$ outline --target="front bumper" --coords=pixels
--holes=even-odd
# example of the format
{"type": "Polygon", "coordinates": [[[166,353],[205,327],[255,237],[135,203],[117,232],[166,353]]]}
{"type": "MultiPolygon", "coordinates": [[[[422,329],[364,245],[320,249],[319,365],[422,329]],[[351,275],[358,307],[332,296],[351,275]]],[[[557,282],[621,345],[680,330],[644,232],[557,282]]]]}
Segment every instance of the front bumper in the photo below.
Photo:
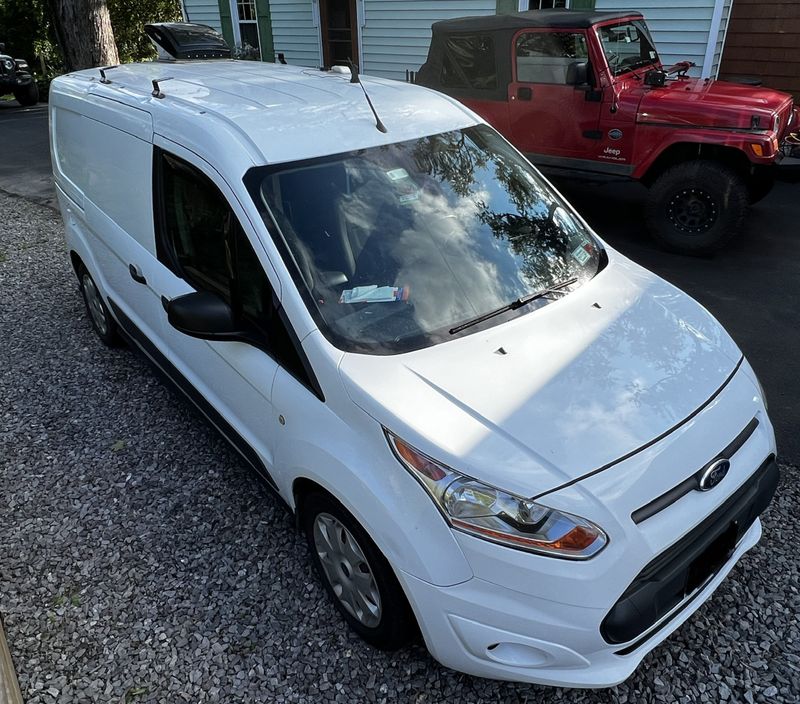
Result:
{"type": "Polygon", "coordinates": [[[664,640],[694,613],[712,594],[743,554],[757,543],[761,535],[761,525],[758,518],[744,535],[733,554],[712,579],[667,622],[642,642],[635,642],[632,650],[626,650],[626,644],[609,645],[599,638],[600,625],[606,614],[606,609],[569,605],[531,596],[476,578],[452,587],[438,587],[403,573],[400,577],[421,627],[426,644],[434,658],[447,667],[480,677],[567,687],[594,688],[615,686],[630,676],[647,653],[664,640]]]}
{"type": "MultiPolygon", "coordinates": [[[[609,545],[593,559],[584,561],[562,560],[503,547],[459,532],[455,536],[475,575],[471,580],[449,587],[437,587],[407,575],[400,575],[430,651],[442,664],[479,676],[561,686],[584,687],[610,687],[629,677],[646,653],[666,638],[710,596],[743,554],[757,542],[761,534],[760,514],[772,498],[777,480],[774,434],[750,366],[745,362],[715,399],[691,420],[647,448],[615,466],[541,497],[547,506],[574,512],[602,526],[609,535],[609,545]],[[602,626],[616,606],[650,578],[664,580],[665,588],[645,589],[652,598],[661,600],[660,606],[632,626],[623,618],[614,638],[602,626]],[[730,459],[729,470],[720,486],[711,491],[690,491],[641,518],[641,510],[680,485],[721,454],[730,459]],[[695,553],[690,561],[682,561],[682,550],[672,549],[684,545],[695,553]],[[675,569],[661,569],[664,555],[675,569]],[[715,540],[725,532],[730,543],[715,540]],[[714,562],[704,571],[705,560],[714,562]]],[[[633,607],[646,610],[647,602],[633,599],[633,607]]]]}

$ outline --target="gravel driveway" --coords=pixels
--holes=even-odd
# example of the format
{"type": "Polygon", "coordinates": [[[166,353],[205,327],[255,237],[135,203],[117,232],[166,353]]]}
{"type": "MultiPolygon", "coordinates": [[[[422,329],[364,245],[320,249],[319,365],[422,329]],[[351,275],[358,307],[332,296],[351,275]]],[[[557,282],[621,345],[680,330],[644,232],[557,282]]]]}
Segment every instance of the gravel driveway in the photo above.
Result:
{"type": "Polygon", "coordinates": [[[63,246],[60,217],[46,208],[0,194],[0,400],[0,607],[24,696],[28,702],[201,702],[205,701],[336,702],[788,702],[800,702],[800,603],[795,521],[800,505],[797,468],[785,467],[780,491],[765,520],[765,538],[736,568],[708,604],[645,661],[632,678],[614,689],[596,691],[558,690],[477,679],[441,668],[419,644],[390,655],[373,650],[348,633],[311,571],[304,546],[283,506],[262,487],[220,438],[130,350],[105,350],[92,335],[63,246]]]}

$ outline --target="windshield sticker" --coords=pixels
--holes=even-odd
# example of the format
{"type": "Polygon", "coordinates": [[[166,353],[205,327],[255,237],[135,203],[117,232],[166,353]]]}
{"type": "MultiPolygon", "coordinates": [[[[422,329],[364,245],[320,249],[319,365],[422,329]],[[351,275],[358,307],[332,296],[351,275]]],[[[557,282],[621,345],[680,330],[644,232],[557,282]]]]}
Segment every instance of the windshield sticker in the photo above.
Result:
{"type": "Polygon", "coordinates": [[[580,265],[582,266],[586,264],[590,258],[590,254],[586,246],[589,242],[585,242],[572,251],[571,254],[572,258],[580,265]]]}
{"type": "Polygon", "coordinates": [[[367,285],[344,290],[340,297],[339,302],[348,304],[363,303],[400,302],[409,300],[409,286],[392,287],[388,286],[367,285]]]}
{"type": "Polygon", "coordinates": [[[399,168],[384,172],[391,181],[396,181],[404,179],[409,178],[408,172],[403,168],[399,168]]]}

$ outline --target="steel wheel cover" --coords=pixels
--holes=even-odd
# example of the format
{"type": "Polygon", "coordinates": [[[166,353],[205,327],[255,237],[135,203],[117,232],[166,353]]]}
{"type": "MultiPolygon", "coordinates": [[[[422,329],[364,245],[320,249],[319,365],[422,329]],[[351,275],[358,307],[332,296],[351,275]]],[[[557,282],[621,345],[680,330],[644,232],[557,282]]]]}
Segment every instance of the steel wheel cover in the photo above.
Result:
{"type": "Polygon", "coordinates": [[[317,515],[314,522],[313,531],[314,544],[326,577],[334,592],[346,611],[364,626],[372,628],[379,624],[382,612],[380,594],[371,568],[362,549],[348,529],[336,517],[324,512],[317,515]]]}
{"type": "Polygon", "coordinates": [[[106,335],[108,331],[108,323],[101,298],[91,277],[86,273],[82,280],[84,296],[91,316],[96,326],[102,335],[106,335]]]}

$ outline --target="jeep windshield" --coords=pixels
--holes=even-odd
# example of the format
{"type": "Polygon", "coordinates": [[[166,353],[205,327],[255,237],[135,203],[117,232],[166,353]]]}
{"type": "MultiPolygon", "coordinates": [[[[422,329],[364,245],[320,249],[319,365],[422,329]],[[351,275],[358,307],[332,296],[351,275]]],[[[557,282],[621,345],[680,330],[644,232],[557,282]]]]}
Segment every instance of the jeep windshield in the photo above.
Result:
{"type": "Polygon", "coordinates": [[[609,66],[614,76],[618,76],[626,72],[658,64],[659,58],[647,27],[642,20],[630,20],[619,23],[598,27],[598,35],[609,66]]]}
{"type": "Polygon", "coordinates": [[[475,127],[324,158],[252,169],[245,180],[321,332],[341,350],[385,354],[417,349],[505,322],[563,297],[595,275],[606,259],[600,245],[567,205],[541,178],[533,167],[488,126],[475,127]],[[570,279],[576,280],[556,296],[543,296],[530,305],[514,307],[455,334],[450,332],[464,322],[570,279]]]}

